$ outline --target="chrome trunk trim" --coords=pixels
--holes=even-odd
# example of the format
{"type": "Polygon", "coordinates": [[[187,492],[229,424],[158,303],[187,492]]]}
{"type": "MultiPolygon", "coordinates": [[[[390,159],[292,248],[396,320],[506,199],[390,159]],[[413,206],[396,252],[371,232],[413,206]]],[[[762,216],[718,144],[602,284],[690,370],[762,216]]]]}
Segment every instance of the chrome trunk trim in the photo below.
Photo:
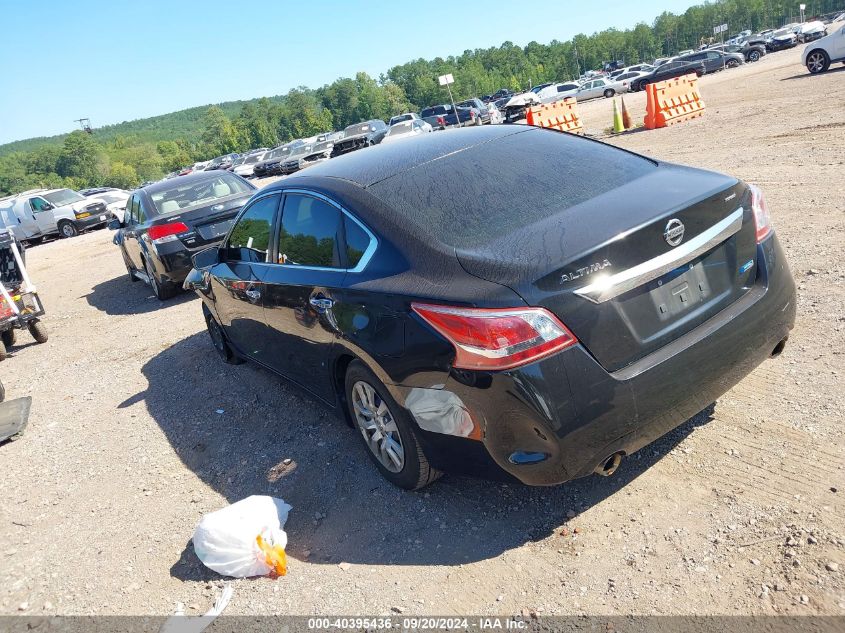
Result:
{"type": "Polygon", "coordinates": [[[687,263],[718,245],[741,230],[744,210],[741,206],[725,218],[702,233],[668,252],[621,272],[599,279],[588,285],[573,292],[595,303],[603,303],[655,279],[687,263]]]}

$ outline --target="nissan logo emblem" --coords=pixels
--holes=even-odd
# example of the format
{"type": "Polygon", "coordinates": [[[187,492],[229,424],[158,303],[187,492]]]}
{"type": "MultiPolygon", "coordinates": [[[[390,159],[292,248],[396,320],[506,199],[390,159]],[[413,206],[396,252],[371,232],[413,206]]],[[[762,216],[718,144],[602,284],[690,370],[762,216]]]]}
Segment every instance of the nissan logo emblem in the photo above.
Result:
{"type": "Polygon", "coordinates": [[[671,219],[666,226],[663,235],[666,242],[671,246],[676,246],[682,242],[684,235],[685,228],[682,222],[677,219],[671,219]]]}

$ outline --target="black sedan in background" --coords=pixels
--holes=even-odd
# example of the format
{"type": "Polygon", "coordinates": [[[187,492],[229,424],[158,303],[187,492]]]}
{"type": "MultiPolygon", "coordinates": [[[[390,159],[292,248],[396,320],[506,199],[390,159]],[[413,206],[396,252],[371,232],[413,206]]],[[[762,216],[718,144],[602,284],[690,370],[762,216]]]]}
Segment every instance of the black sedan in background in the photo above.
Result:
{"type": "Polygon", "coordinates": [[[609,475],[629,455],[704,409],[762,362],[782,350],[795,318],[795,286],[760,190],[729,176],[663,163],[574,135],[523,126],[488,126],[420,136],[411,153],[403,143],[388,144],[328,161],[261,190],[245,206],[221,246],[198,253],[185,286],[199,292],[212,343],[222,359],[233,364],[246,358],[282,375],[346,414],[380,473],[407,490],[425,486],[443,471],[469,472],[543,486],[594,473],[609,475]]]}
{"type": "Polygon", "coordinates": [[[231,227],[235,216],[257,188],[243,178],[225,171],[202,171],[160,182],[135,190],[127,201],[124,220],[113,219],[108,227],[117,231],[114,240],[119,246],[131,281],[142,279],[149,283],[158,299],[163,300],[175,295],[192,266],[191,259],[193,254],[219,243],[231,227]]]}
{"type": "Polygon", "coordinates": [[[737,53],[730,53],[717,50],[707,49],[708,50],[698,51],[678,58],[674,61],[701,63],[705,73],[714,73],[729,68],[734,68],[746,62],[743,54],[737,53]]]}
{"type": "Polygon", "coordinates": [[[682,76],[691,73],[695,73],[699,78],[703,75],[705,71],[703,63],[699,61],[689,61],[673,60],[661,65],[650,73],[638,78],[631,80],[630,89],[633,92],[643,90],[646,85],[682,76]]]}

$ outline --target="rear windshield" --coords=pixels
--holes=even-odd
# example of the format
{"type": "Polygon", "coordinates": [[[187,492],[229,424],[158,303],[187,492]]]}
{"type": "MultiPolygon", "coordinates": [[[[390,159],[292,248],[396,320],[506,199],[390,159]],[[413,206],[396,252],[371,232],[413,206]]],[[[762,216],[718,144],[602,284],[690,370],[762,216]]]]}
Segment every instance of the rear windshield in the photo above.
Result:
{"type": "Polygon", "coordinates": [[[408,219],[431,233],[441,243],[457,248],[468,248],[488,243],[519,228],[535,223],[625,184],[648,173],[656,167],[652,161],[603,144],[568,134],[541,130],[531,130],[493,141],[425,163],[371,186],[369,190],[408,219]]]}
{"type": "Polygon", "coordinates": [[[409,121],[397,123],[391,126],[387,134],[387,136],[404,134],[412,130],[413,123],[409,121]]]}
{"type": "Polygon", "coordinates": [[[216,200],[239,194],[251,193],[252,189],[240,179],[227,172],[215,174],[215,177],[198,180],[192,180],[188,182],[176,180],[173,187],[150,194],[152,200],[158,214],[164,215],[182,211],[195,207],[208,205],[216,200]]]}
{"type": "Polygon", "coordinates": [[[371,129],[371,124],[356,124],[347,127],[344,131],[346,136],[351,136],[368,133],[371,129]]]}

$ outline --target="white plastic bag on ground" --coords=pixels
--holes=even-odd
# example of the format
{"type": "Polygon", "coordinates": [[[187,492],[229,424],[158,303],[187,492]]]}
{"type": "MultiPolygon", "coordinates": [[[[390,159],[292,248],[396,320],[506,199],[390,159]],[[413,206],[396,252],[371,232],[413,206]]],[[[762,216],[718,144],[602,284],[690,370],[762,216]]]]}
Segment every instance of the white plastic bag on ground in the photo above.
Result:
{"type": "Polygon", "coordinates": [[[198,558],[209,568],[225,576],[242,577],[273,575],[284,575],[286,571],[286,559],[284,549],[288,540],[283,528],[292,507],[278,498],[254,495],[214,512],[204,515],[194,532],[193,545],[198,558]]]}

